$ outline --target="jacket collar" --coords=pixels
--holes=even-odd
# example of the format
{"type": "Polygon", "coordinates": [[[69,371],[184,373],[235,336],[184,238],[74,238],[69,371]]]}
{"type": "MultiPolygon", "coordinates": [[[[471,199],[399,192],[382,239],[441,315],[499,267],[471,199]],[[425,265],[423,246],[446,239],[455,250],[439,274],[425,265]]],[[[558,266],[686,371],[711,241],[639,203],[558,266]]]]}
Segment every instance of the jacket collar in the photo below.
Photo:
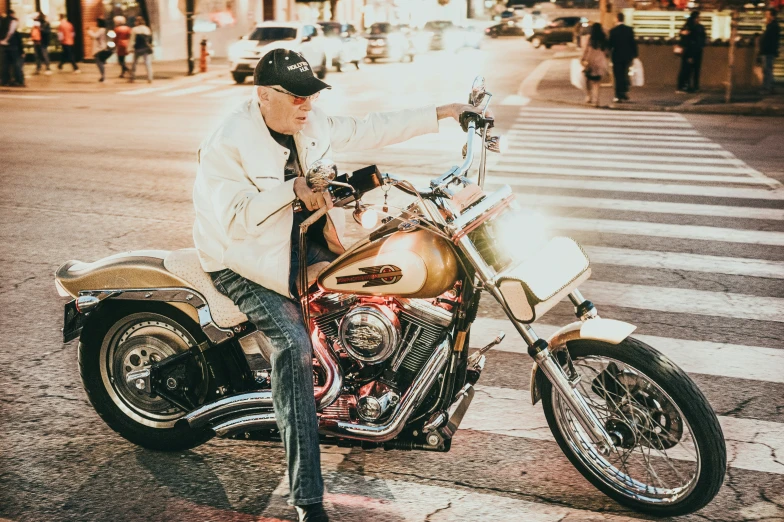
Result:
{"type": "MultiPolygon", "coordinates": [[[[310,124],[308,124],[304,131],[297,132],[294,136],[294,141],[301,166],[306,172],[311,162],[309,157],[311,151],[317,149],[319,141],[304,132],[309,130],[310,124]]],[[[272,138],[267,125],[262,115],[257,90],[254,88],[250,104],[251,117],[256,124],[265,136],[269,136],[270,140],[279,148],[283,151],[288,150],[279,144],[272,138]]]]}

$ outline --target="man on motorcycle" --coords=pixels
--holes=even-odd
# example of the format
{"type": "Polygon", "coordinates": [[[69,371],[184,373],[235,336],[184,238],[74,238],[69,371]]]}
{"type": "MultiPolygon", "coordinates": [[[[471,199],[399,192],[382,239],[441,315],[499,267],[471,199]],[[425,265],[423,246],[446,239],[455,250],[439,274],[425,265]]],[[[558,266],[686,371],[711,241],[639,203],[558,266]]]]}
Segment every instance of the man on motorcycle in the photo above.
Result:
{"type": "Polygon", "coordinates": [[[335,152],[380,148],[428,133],[438,132],[438,120],[449,117],[457,119],[463,111],[478,111],[470,105],[454,104],[371,114],[364,118],[328,116],[312,104],[322,90],[331,87],[315,77],[308,62],[297,52],[277,48],[263,57],[254,69],[254,96],[234,111],[201,145],[198,155],[198,168],[193,195],[195,210],[194,240],[203,269],[209,272],[217,289],[230,298],[268,340],[272,351],[272,392],[275,417],[287,456],[290,485],[290,503],[296,507],[301,521],[328,521],[322,505],[323,493],[317,420],[314,397],[311,340],[297,301],[296,275],[300,255],[307,255],[307,265],[331,261],[345,250],[341,239],[345,219],[341,209],[332,209],[309,229],[307,253],[298,252],[299,224],[318,208],[331,206],[330,198],[309,188],[303,176],[310,164],[335,152]],[[295,213],[291,205],[298,198],[304,210],[295,213]]]}

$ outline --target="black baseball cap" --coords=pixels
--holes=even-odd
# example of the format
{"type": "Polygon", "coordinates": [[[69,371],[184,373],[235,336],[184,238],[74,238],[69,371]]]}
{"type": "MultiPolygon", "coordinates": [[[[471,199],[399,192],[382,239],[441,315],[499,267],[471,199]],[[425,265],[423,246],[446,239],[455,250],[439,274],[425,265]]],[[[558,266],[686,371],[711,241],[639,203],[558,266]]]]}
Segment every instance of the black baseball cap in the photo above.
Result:
{"type": "Polygon", "coordinates": [[[254,71],[254,85],[261,86],[270,86],[279,85],[287,91],[295,95],[305,97],[310,96],[326,88],[331,90],[331,86],[320,80],[314,75],[309,63],[301,54],[287,49],[276,49],[267,53],[257,64],[254,71]]]}

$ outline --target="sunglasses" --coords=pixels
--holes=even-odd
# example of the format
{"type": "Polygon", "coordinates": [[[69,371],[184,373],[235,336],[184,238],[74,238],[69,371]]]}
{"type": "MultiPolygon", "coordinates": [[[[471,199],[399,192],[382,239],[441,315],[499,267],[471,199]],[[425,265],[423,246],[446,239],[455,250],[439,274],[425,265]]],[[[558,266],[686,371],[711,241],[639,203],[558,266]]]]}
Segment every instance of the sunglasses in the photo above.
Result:
{"type": "Polygon", "coordinates": [[[295,95],[285,90],[273,87],[269,87],[273,90],[280,93],[285,94],[293,98],[292,103],[295,105],[300,105],[304,104],[307,100],[314,101],[320,96],[320,92],[316,92],[315,94],[305,97],[295,95]]]}

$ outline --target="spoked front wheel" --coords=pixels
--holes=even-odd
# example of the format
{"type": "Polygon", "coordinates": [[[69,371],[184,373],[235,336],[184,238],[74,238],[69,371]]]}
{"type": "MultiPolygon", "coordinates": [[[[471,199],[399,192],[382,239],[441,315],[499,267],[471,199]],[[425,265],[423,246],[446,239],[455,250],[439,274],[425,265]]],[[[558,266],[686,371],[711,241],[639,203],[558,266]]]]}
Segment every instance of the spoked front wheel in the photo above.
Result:
{"type": "Polygon", "coordinates": [[[566,403],[545,377],[539,379],[545,416],[556,441],[574,466],[596,487],[620,503],[639,511],[661,516],[685,515],[702,508],[714,498],[723,483],[726,465],[726,446],[718,419],[701,391],[683,371],[658,351],[632,337],[616,345],[599,341],[577,340],[568,343],[568,351],[581,378],[577,388],[601,421],[615,443],[609,453],[603,452],[593,444],[566,403]]]}

